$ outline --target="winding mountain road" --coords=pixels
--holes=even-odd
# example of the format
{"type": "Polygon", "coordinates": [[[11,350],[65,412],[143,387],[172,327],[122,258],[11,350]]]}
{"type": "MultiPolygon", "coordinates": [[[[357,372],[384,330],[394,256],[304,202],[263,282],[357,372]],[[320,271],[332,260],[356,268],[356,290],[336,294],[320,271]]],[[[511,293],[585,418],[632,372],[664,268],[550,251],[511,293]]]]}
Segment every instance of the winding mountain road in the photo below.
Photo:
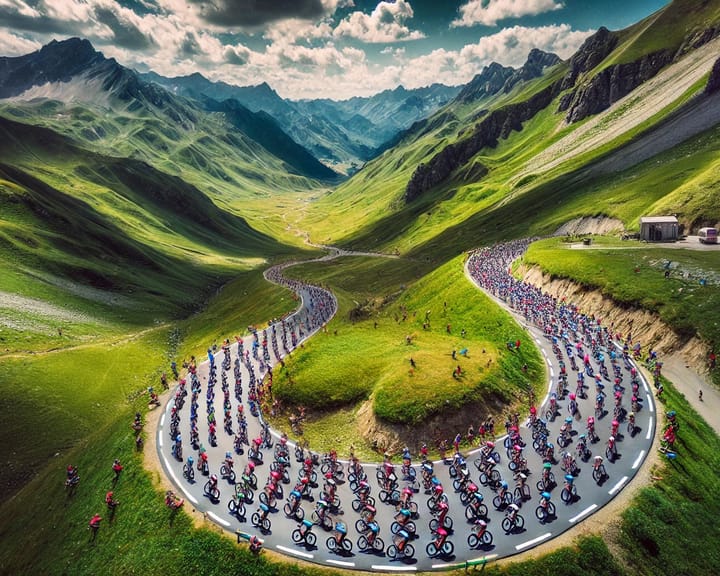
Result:
{"type": "MultiPolygon", "coordinates": [[[[243,354],[239,355],[239,341],[228,347],[228,362],[223,366],[224,353],[219,349],[214,357],[215,375],[214,398],[208,400],[211,365],[209,360],[198,365],[197,423],[201,442],[207,449],[210,474],[218,474],[220,498],[213,503],[203,492],[207,478],[196,471],[193,483],[183,477],[183,461],[173,457],[170,430],[173,410],[179,415],[178,431],[182,435],[184,458],[199,456],[190,443],[191,389],[188,380],[186,401],[175,411],[174,394],[164,407],[157,431],[157,445],[161,463],[175,487],[199,510],[227,530],[259,535],[266,547],[294,557],[337,568],[387,572],[409,572],[448,569],[515,554],[545,542],[566,531],[604,506],[627,485],[640,467],[651,448],[656,424],[654,397],[640,372],[639,394],[644,404],[636,419],[636,430],[631,436],[623,422],[617,444],[618,456],[613,462],[605,460],[608,477],[599,483],[592,479],[592,463],[577,459],[579,469],[574,482],[579,496],[569,505],[560,500],[563,473],[559,464],[551,466],[558,484],[551,492],[557,515],[542,523],[535,517],[540,495],[536,485],[542,473],[542,459],[533,447],[529,428],[521,426],[520,433],[527,446],[523,451],[528,463],[530,498],[519,504],[525,527],[506,533],[501,526],[506,513],[493,507],[494,491],[479,483],[479,473],[474,464],[478,450],[465,454],[472,481],[477,484],[489,510],[486,520],[494,542],[471,550],[467,541],[474,525],[466,520],[465,509],[453,487],[451,467],[441,461],[434,462],[434,473],[444,488],[453,524],[448,536],[455,549],[449,556],[428,557],[426,546],[434,538],[427,524],[433,518],[426,504],[428,497],[421,486],[412,499],[418,504],[417,537],[411,541],[416,551],[412,559],[392,560],[384,552],[392,542],[391,525],[396,514],[395,507],[379,501],[380,486],[376,476],[377,463],[362,463],[373,495],[377,500],[377,520],[386,549],[375,553],[359,552],[355,525],[360,516],[350,507],[354,498],[349,482],[337,482],[342,512],[333,517],[346,524],[353,551],[343,556],[330,552],[325,542],[331,534],[314,525],[317,543],[313,548],[294,544],[290,535],[299,523],[283,514],[283,506],[303,465],[294,458],[294,444],[289,442],[290,483],[282,485],[283,495],[269,514],[270,530],[262,533],[251,524],[252,513],[259,509],[258,490],[242,518],[230,513],[228,506],[236,487],[219,474],[226,452],[233,452],[238,479],[247,461],[247,445],[242,456],[233,451],[233,436],[223,430],[223,378],[227,383],[233,432],[237,432],[236,374],[240,374],[241,394],[250,442],[262,434],[262,416],[251,416],[248,400],[248,385],[253,379],[258,383],[268,369],[323,326],[336,312],[337,302],[329,291],[284,278],[282,272],[289,264],[268,269],[265,278],[295,290],[302,302],[295,313],[242,340],[243,354]],[[217,446],[209,445],[207,411],[212,406],[217,414],[217,446]]],[[[554,353],[552,336],[539,328],[538,319],[557,325],[559,339],[566,330],[584,339],[577,367],[583,368],[583,356],[597,327],[570,306],[557,303],[533,288],[514,281],[507,271],[510,263],[524,251],[525,244],[514,243],[471,254],[466,264],[466,276],[515,316],[538,346],[548,366],[548,392],[538,413],[544,416],[551,391],[557,390],[561,359],[567,363],[568,389],[575,392],[577,373],[571,369],[567,352],[578,353],[575,340],[567,351],[561,343],[554,353]]],[[[605,455],[613,406],[612,383],[608,383],[606,409],[612,411],[597,420],[598,443],[588,445],[593,455],[605,455]]],[[[583,419],[573,421],[575,432],[567,449],[574,453],[578,434],[585,433],[585,418],[594,413],[594,379],[587,376],[588,398],[579,400],[578,407],[583,419]]],[[[549,423],[549,441],[555,444],[557,457],[561,450],[556,441],[568,412],[568,396],[558,400],[559,416],[549,423]]],[[[512,490],[514,483],[502,437],[495,441],[501,459],[497,468],[512,490]]],[[[264,449],[264,463],[255,467],[260,492],[269,472],[274,450],[264,449]]],[[[318,467],[319,486],[312,489],[313,502],[302,500],[305,519],[309,519],[322,490],[322,476],[318,467]]],[[[630,372],[622,367],[623,385],[628,388],[622,399],[629,412],[630,372]]],[[[322,260],[356,253],[336,251],[322,260]]],[[[589,360],[591,371],[598,372],[597,360],[589,360]]],[[[402,487],[400,462],[394,466],[402,487]]],[[[610,350],[604,348],[605,362],[609,367],[610,350]]],[[[415,463],[417,478],[422,478],[419,466],[415,463]]],[[[280,437],[273,430],[274,442],[280,437]]]]}

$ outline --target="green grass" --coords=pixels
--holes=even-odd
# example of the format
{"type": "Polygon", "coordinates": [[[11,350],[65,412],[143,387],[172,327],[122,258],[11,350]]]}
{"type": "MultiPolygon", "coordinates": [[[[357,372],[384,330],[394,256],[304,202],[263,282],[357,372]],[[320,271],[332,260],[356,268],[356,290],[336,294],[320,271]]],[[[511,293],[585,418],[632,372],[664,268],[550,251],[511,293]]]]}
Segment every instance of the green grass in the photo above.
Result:
{"type": "Polygon", "coordinates": [[[331,286],[339,301],[339,313],[324,332],[308,342],[301,351],[296,351],[275,380],[273,393],[287,405],[303,405],[319,413],[338,406],[350,408],[360,401],[371,399],[374,413],[386,422],[413,425],[442,414],[454,414],[469,403],[476,403],[491,412],[506,403],[511,403],[531,385],[539,386],[543,377],[543,364],[532,346],[522,347],[518,353],[508,352],[506,342],[525,339],[525,333],[503,312],[472,285],[463,275],[462,258],[457,258],[426,276],[406,285],[377,294],[371,301],[367,295],[367,279],[374,276],[367,268],[406,269],[408,263],[402,260],[379,261],[365,258],[352,258],[325,265],[307,265],[290,273],[331,286]],[[452,372],[460,364],[463,374],[459,379],[452,378],[452,372]],[[458,353],[464,347],[470,350],[466,358],[458,353]],[[454,348],[458,352],[456,361],[450,356],[454,348]],[[527,375],[521,369],[523,364],[529,365],[527,375]],[[423,328],[428,310],[428,328],[423,328]],[[411,357],[416,364],[414,369],[410,363],[411,357]]]}
{"type": "MultiPolygon", "coordinates": [[[[547,273],[554,277],[567,278],[591,288],[596,288],[622,305],[638,307],[655,313],[682,337],[688,338],[696,334],[715,348],[720,344],[720,262],[716,251],[699,251],[651,246],[635,242],[618,241],[606,243],[608,249],[571,250],[561,237],[533,242],[524,258],[525,263],[539,266],[547,273]],[[670,279],[664,278],[665,264],[672,262],[670,279]],[[706,286],[700,284],[700,278],[706,278],[706,286]],[[686,273],[692,277],[683,278],[686,273]]],[[[712,374],[717,381],[718,374],[712,374]]]]}
{"type": "Polygon", "coordinates": [[[720,527],[716,521],[720,510],[720,502],[716,496],[719,486],[716,472],[720,463],[720,439],[690,405],[684,396],[670,385],[666,385],[663,400],[665,411],[675,410],[681,426],[676,444],[677,460],[667,462],[654,474],[662,479],[644,488],[633,501],[633,506],[624,511],[619,541],[624,550],[624,561],[631,566],[631,573],[639,575],[670,574],[716,575],[720,570],[720,551],[707,543],[720,541],[720,527]]]}

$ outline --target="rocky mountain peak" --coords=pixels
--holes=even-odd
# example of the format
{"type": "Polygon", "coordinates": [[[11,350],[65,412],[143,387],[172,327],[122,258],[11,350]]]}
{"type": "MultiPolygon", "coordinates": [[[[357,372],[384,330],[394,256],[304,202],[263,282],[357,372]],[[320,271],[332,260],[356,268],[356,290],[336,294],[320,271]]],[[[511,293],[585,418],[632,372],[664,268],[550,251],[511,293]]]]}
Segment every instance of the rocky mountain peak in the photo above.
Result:
{"type": "Polygon", "coordinates": [[[21,94],[30,88],[52,82],[66,82],[94,65],[105,61],[105,57],[94,49],[91,43],[84,39],[74,38],[62,41],[54,40],[37,51],[20,57],[0,57],[0,98],[6,98],[21,94]]]}

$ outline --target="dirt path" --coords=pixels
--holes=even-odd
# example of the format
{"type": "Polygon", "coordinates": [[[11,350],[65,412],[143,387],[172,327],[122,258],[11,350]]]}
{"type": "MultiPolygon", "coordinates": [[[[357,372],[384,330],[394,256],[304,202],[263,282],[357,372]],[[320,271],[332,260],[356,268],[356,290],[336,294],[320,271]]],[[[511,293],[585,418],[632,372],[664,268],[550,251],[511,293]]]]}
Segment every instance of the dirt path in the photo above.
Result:
{"type": "Polygon", "coordinates": [[[678,352],[670,356],[663,358],[663,375],[670,380],[677,389],[684,394],[690,404],[715,431],[720,436],[720,391],[704,376],[699,374],[690,368],[678,352]],[[703,393],[703,401],[699,400],[698,393],[701,389],[703,393]]]}

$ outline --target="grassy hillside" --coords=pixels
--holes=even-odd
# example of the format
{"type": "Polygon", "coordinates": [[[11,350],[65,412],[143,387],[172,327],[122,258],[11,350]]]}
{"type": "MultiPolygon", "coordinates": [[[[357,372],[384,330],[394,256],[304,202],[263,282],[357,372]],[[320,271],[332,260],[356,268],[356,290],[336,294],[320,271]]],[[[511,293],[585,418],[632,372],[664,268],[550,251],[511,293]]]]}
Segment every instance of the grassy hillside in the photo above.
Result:
{"type": "MultiPolygon", "coordinates": [[[[304,428],[316,449],[336,444],[340,430],[328,434],[328,409],[342,407],[347,412],[368,399],[375,415],[385,422],[410,426],[407,441],[412,442],[424,434],[427,442],[453,435],[481,418],[521,399],[526,404],[528,388],[542,386],[544,369],[536,350],[528,345],[515,353],[507,351],[505,343],[526,337],[509,317],[473,287],[463,274],[462,258],[457,258],[427,275],[413,261],[358,258],[345,258],[335,263],[307,265],[292,269],[289,273],[330,286],[338,296],[340,308],[337,317],[327,326],[327,332],[316,337],[294,354],[275,380],[273,391],[289,410],[300,404],[308,408],[313,421],[304,428]],[[455,379],[452,374],[459,365],[463,374],[455,379]],[[473,404],[473,410],[461,409],[473,404]],[[425,425],[413,431],[422,421],[425,425]]],[[[362,423],[355,418],[355,430],[344,434],[357,448],[362,423]]],[[[347,432],[348,423],[346,419],[342,425],[347,432]]]]}
{"type": "MultiPolygon", "coordinates": [[[[505,218],[506,214],[528,215],[520,235],[529,228],[546,231],[575,216],[597,214],[599,205],[633,228],[640,215],[672,207],[680,210],[683,221],[691,225],[711,217],[713,201],[703,202],[701,191],[713,190],[717,131],[712,129],[652,159],[624,170],[621,177],[626,186],[620,190],[612,160],[622,161],[627,146],[635,142],[653,146],[653,131],[681,109],[687,111],[701,101],[696,98],[707,82],[707,71],[673,91],[674,75],[658,88],[638,88],[627,99],[599,115],[568,125],[558,108],[567,91],[558,93],[549,105],[524,122],[520,131],[506,131],[495,146],[484,147],[451,172],[450,176],[409,203],[402,196],[417,166],[426,164],[451,145],[460,147],[474,137],[476,128],[495,111],[526,103],[567,74],[567,65],[559,65],[542,77],[518,86],[510,94],[459,106],[455,102],[420,124],[396,146],[368,164],[350,180],[312,204],[302,224],[311,229],[314,239],[446,260],[453,252],[436,253],[451,245],[456,252],[471,247],[480,239],[487,242],[508,236],[518,217],[505,218]],[[691,181],[689,170],[696,170],[693,202],[681,205],[691,181]],[[658,103],[645,107],[645,97],[658,103]],[[639,187],[639,178],[645,178],[646,187],[639,187]]],[[[689,53],[705,29],[709,38],[720,17],[714,4],[677,2],[633,28],[619,33],[620,41],[612,53],[578,82],[585,82],[604,68],[629,58],[633,61],[654,51],[654,43],[666,37],[666,49],[673,51],[684,40],[689,53]],[[664,33],[672,21],[673,34],[664,33]]]]}

